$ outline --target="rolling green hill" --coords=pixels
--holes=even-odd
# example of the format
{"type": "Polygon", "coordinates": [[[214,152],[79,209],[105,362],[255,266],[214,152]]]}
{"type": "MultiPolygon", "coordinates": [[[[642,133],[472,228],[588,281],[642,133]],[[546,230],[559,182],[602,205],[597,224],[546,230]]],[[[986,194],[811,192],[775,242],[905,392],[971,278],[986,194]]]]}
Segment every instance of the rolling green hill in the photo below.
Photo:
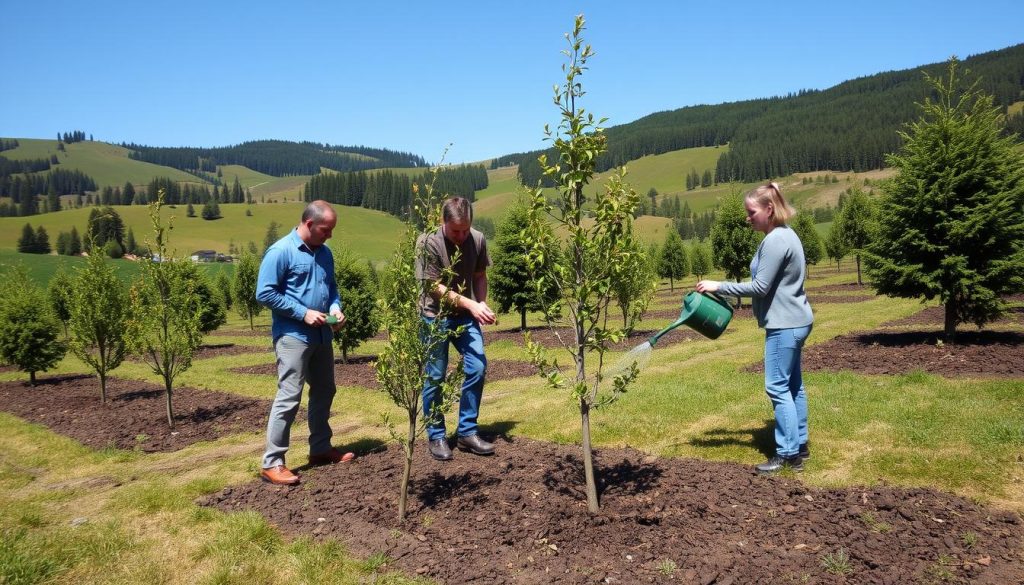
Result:
{"type": "MultiPolygon", "coordinates": [[[[220,204],[222,219],[207,221],[199,217],[188,218],[184,207],[164,208],[165,217],[174,216],[170,245],[182,256],[199,249],[210,249],[227,254],[231,243],[240,248],[246,247],[250,241],[261,247],[270,222],[275,220],[280,225],[279,234],[283,235],[297,223],[303,208],[302,202],[250,205],[242,204],[220,204]],[[251,208],[252,216],[245,216],[247,206],[251,208]]],[[[338,207],[338,224],[333,237],[350,247],[356,255],[377,262],[387,260],[401,236],[402,225],[399,220],[382,212],[350,207],[338,207]]],[[[34,227],[44,226],[53,245],[59,232],[76,227],[80,234],[84,234],[90,209],[82,208],[21,218],[17,217],[0,218],[0,249],[15,250],[24,225],[28,223],[34,227]]],[[[116,210],[124,221],[126,229],[131,228],[140,243],[153,236],[147,206],[116,206],[116,210]]]]}
{"type": "Polygon", "coordinates": [[[167,177],[175,181],[200,184],[206,182],[191,174],[171,168],[135,160],[128,158],[128,150],[122,147],[102,142],[89,141],[66,144],[64,153],[58,150],[56,140],[18,138],[19,146],[15,149],[3,151],[0,155],[12,160],[50,158],[51,154],[56,154],[61,167],[70,170],[79,170],[94,179],[100,189],[107,186],[114,187],[121,187],[127,182],[131,182],[137,189],[144,188],[155,177],[167,177]]]}

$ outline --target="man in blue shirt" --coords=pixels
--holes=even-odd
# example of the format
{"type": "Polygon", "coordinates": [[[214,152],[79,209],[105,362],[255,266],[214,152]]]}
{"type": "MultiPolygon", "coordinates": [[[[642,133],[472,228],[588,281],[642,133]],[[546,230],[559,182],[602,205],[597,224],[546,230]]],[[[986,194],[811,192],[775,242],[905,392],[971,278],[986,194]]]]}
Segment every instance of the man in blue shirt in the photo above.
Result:
{"type": "Polygon", "coordinates": [[[334,375],[333,335],[345,322],[334,274],[334,260],[330,249],[325,244],[337,223],[337,214],[327,202],[319,200],[308,203],[297,227],[267,249],[261,264],[257,283],[256,300],[272,311],[272,335],[278,366],[278,390],[268,420],[266,450],[262,462],[261,479],[274,484],[297,485],[300,478],[285,466],[285,454],[289,448],[290,428],[299,406],[303,384],[309,383],[308,419],[310,452],[309,461],[313,465],[351,461],[354,453],[343,453],[331,446],[330,410],[336,390],[334,375]]]}

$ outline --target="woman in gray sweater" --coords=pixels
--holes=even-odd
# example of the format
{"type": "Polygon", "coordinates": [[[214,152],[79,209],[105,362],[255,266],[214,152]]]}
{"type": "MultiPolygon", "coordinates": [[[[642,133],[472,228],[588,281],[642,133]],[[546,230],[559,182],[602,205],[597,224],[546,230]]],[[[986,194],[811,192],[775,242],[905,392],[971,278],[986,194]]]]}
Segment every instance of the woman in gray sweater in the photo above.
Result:
{"type": "Polygon", "coordinates": [[[765,387],[774,409],[776,454],[764,463],[755,466],[757,473],[770,474],[788,468],[798,471],[802,470],[804,460],[809,458],[807,414],[807,400],[800,367],[802,347],[812,328],[813,315],[804,290],[806,263],[802,245],[797,235],[786,223],[796,212],[786,203],[777,184],[773,182],[749,191],[744,198],[748,224],[765,235],[750,264],[752,281],[739,283],[704,280],[697,283],[696,288],[699,292],[719,292],[726,295],[752,297],[753,312],[760,327],[766,330],[765,355],[765,387]]]}

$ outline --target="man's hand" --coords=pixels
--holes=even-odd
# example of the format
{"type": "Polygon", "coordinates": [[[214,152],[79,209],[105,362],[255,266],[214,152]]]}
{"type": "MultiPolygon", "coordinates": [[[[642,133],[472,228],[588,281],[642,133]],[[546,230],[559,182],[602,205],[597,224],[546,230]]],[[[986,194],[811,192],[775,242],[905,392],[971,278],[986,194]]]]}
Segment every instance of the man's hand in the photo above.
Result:
{"type": "Polygon", "coordinates": [[[337,319],[337,323],[336,323],[331,326],[332,330],[336,332],[340,330],[344,326],[346,321],[346,317],[343,312],[339,310],[335,310],[330,314],[337,319]]]}
{"type": "Polygon", "coordinates": [[[481,325],[492,324],[496,323],[496,314],[489,308],[485,302],[475,302],[470,305],[469,310],[473,318],[481,325]]]}
{"type": "Polygon", "coordinates": [[[321,326],[325,324],[327,316],[327,314],[311,309],[307,309],[303,321],[308,325],[315,327],[321,326]]]}

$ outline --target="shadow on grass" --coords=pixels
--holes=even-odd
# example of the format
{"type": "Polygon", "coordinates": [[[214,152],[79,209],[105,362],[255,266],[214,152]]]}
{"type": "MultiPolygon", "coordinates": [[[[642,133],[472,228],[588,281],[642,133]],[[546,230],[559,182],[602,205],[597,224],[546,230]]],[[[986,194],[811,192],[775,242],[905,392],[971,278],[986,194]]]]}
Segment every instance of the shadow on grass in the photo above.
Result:
{"type": "Polygon", "coordinates": [[[709,448],[735,446],[754,448],[767,458],[776,454],[776,448],[774,435],[775,419],[766,419],[761,427],[750,427],[739,429],[732,429],[716,428],[707,430],[701,435],[690,440],[689,444],[701,448],[709,448]]]}

